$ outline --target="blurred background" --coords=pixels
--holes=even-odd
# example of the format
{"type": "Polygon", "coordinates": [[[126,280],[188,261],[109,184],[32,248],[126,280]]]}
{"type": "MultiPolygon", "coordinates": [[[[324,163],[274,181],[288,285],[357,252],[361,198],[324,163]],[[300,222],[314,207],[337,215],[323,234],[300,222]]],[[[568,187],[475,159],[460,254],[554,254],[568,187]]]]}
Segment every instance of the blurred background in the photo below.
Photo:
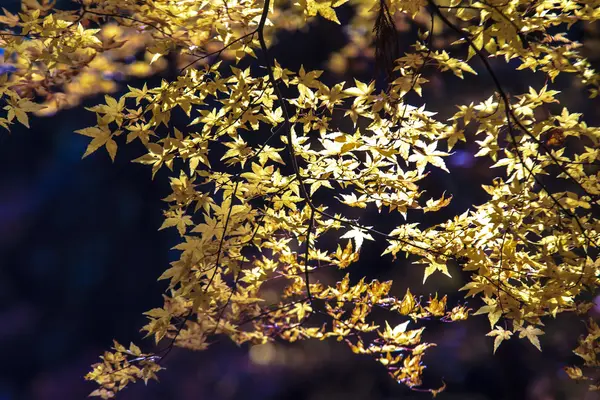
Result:
{"type": "MultiPolygon", "coordinates": [[[[179,242],[175,230],[156,231],[163,221],[161,199],[169,193],[165,168],[151,181],[149,168],[129,161],[144,153],[140,144],[121,146],[114,165],[103,150],[81,161],[89,139],[73,131],[94,124],[93,114],[79,108],[61,112],[52,118],[33,118],[30,131],[18,126],[10,132],[0,131],[0,361],[0,400],[68,400],[85,398],[95,387],[82,378],[114,338],[125,344],[131,340],[151,350],[152,341],[141,341],[142,312],[161,305],[166,283],[155,280],[176,256],[170,248],[179,242]]],[[[161,383],[133,384],[117,397],[124,400],[259,399],[355,400],[370,399],[427,399],[430,394],[412,392],[389,378],[384,368],[370,358],[354,355],[345,344],[332,341],[238,347],[224,338],[216,341],[206,352],[173,351],[163,365],[168,368],[159,375],[161,383]]],[[[493,339],[485,336],[490,327],[485,316],[454,324],[428,322],[424,340],[439,343],[427,355],[426,387],[440,387],[443,380],[449,386],[440,399],[486,400],[491,399],[559,400],[600,398],[568,379],[561,367],[578,360],[571,352],[584,326],[580,318],[561,316],[547,323],[547,333],[541,339],[543,354],[524,341],[514,340],[503,343],[496,355],[492,356],[493,339]]],[[[325,80],[367,80],[377,76],[371,58],[354,48],[343,57],[331,54],[345,47],[351,32],[319,19],[303,32],[282,32],[274,48],[274,56],[286,68],[330,69],[325,80]]],[[[495,176],[488,160],[474,157],[475,146],[460,144],[447,162],[452,174],[434,170],[424,188],[434,197],[445,190],[455,196],[449,207],[433,216],[409,215],[409,222],[438,223],[486,200],[481,185],[495,176]]],[[[423,268],[401,259],[380,258],[381,250],[376,244],[365,243],[361,263],[350,270],[351,274],[363,274],[381,280],[394,279],[398,294],[408,287],[422,294],[450,293],[450,305],[462,297],[453,293],[466,282],[458,270],[451,270],[452,279],[435,274],[422,286],[423,268]]],[[[455,112],[454,104],[485,100],[493,93],[493,85],[481,67],[478,75],[461,80],[449,75],[433,75],[423,94],[427,107],[444,119],[455,112]]],[[[584,112],[590,125],[598,125],[597,104],[587,100],[583,88],[568,77],[557,80],[562,102],[575,112],[584,112]]],[[[513,71],[514,65],[495,64],[496,70],[509,92],[518,94],[543,84],[543,77],[533,76],[525,81],[513,71]]],[[[571,39],[584,40],[589,55],[600,54],[597,27],[574,25],[571,39]]],[[[413,42],[415,30],[406,24],[406,45],[413,42]]],[[[353,12],[348,6],[338,13],[343,23],[353,12]]],[[[377,223],[377,214],[366,214],[363,221],[377,223]]],[[[160,76],[149,79],[149,88],[159,82],[160,76]]],[[[0,5],[16,7],[14,1],[1,1],[0,5]]],[[[90,98],[85,105],[97,104],[98,98],[90,98]]]]}

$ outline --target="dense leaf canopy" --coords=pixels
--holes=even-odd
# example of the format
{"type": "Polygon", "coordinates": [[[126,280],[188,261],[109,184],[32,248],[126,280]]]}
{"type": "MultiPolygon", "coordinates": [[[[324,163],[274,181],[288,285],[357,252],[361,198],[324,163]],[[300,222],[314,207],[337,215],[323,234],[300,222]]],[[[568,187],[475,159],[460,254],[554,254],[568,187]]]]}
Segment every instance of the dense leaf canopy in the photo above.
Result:
{"type": "MultiPolygon", "coordinates": [[[[163,347],[151,353],[116,343],[85,378],[99,383],[93,395],[110,398],[132,381],[154,379],[164,358],[174,346],[203,350],[214,335],[225,335],[238,344],[332,338],[346,342],[353,352],[370,356],[387,368],[392,378],[412,388],[437,394],[444,386],[422,387],[423,358],[433,343],[424,342],[422,321],[434,319],[455,323],[483,313],[489,320],[494,352],[506,340],[518,337],[540,349],[545,320],[564,312],[587,315],[599,285],[600,199],[600,128],[588,126],[580,113],[570,112],[553,86],[556,76],[571,73],[592,99],[598,96],[600,77],[581,53],[581,44],[568,38],[573,25],[594,22],[600,17],[599,0],[302,0],[295,3],[279,0],[78,0],[73,8],[62,11],[49,1],[23,0],[20,13],[3,12],[0,18],[0,46],[3,50],[0,78],[1,126],[6,129],[17,123],[29,126],[30,114],[50,116],[65,108],[78,106],[84,97],[106,93],[104,102],[87,109],[96,115],[97,124],[76,130],[91,139],[83,157],[104,150],[114,160],[120,146],[139,140],[148,152],[133,161],[151,166],[152,176],[162,169],[170,171],[170,187],[162,228],[175,228],[181,237],[178,257],[159,278],[169,281],[163,307],[150,310],[144,331],[163,347]],[[382,91],[375,80],[326,84],[319,70],[290,70],[273,59],[269,51],[278,31],[302,29],[316,17],[339,23],[336,8],[353,7],[348,46],[374,55],[386,82],[382,91]],[[361,250],[372,241],[385,242],[384,261],[408,255],[424,268],[423,281],[457,266],[470,278],[462,292],[483,302],[476,311],[436,294],[426,300],[408,291],[395,297],[391,283],[347,275],[337,283],[318,279],[321,269],[345,269],[360,260],[361,250]],[[431,199],[421,185],[436,168],[448,172],[445,161],[459,141],[470,141],[479,147],[477,156],[491,158],[498,175],[484,187],[488,200],[443,223],[422,228],[409,216],[441,210],[452,201],[450,193],[431,199]],[[419,97],[433,74],[453,74],[467,81],[477,70],[494,84],[495,94],[476,103],[460,104],[451,119],[441,120],[419,97]],[[493,67],[500,64],[546,77],[546,84],[519,94],[508,94],[493,67]],[[107,94],[116,91],[119,79],[148,77],[176,64],[176,77],[151,88],[148,84],[132,86],[118,99],[107,94]],[[383,220],[391,212],[406,220],[388,232],[360,219],[353,208],[378,210],[383,220]],[[412,21],[420,31],[407,53],[399,54],[397,18],[412,21]],[[441,30],[454,41],[435,41],[441,30]]],[[[589,381],[591,390],[600,388],[593,368],[598,366],[600,327],[590,319],[588,333],[574,350],[582,364],[565,368],[571,378],[589,381]]],[[[333,59],[349,57],[344,48],[333,59]]]]}

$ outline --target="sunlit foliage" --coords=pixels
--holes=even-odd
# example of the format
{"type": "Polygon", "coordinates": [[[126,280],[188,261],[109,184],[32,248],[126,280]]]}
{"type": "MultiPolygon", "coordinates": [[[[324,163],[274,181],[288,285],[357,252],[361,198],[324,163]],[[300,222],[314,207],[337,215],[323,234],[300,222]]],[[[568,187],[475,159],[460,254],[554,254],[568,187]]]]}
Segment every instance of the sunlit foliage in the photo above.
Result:
{"type": "MultiPolygon", "coordinates": [[[[444,387],[422,387],[423,358],[433,343],[423,342],[424,318],[458,323],[475,314],[489,318],[494,353],[505,340],[523,338],[540,350],[545,320],[564,312],[587,314],[599,285],[600,197],[600,128],[587,126],[582,116],[564,106],[552,83],[559,74],[574,74],[592,99],[598,96],[600,78],[566,32],[575,24],[596,21],[600,16],[600,3],[590,0],[303,0],[296,2],[261,0],[79,0],[70,10],[59,10],[49,0],[23,0],[19,14],[5,10],[0,18],[2,128],[18,123],[29,126],[29,114],[51,115],[63,108],[77,106],[84,96],[105,92],[105,102],[86,109],[96,115],[96,124],[76,131],[91,138],[84,156],[100,151],[115,159],[119,147],[139,140],[148,151],[133,161],[150,166],[152,176],[162,169],[169,170],[171,190],[162,228],[175,229],[181,237],[178,257],[159,278],[169,281],[163,307],[150,310],[144,331],[163,348],[146,354],[133,344],[128,348],[116,343],[86,377],[100,386],[91,394],[110,399],[131,381],[155,379],[162,360],[174,346],[203,350],[214,335],[225,335],[238,344],[330,338],[346,342],[353,352],[370,356],[387,368],[392,378],[412,388],[437,394],[444,387]],[[301,29],[319,17],[339,24],[336,8],[354,7],[349,45],[331,57],[338,70],[357,51],[374,57],[387,80],[386,90],[376,90],[376,81],[324,83],[318,70],[290,70],[272,58],[269,49],[277,31],[301,29]],[[357,262],[371,241],[386,242],[381,262],[409,254],[423,269],[423,281],[440,274],[450,276],[448,265],[459,266],[471,280],[462,288],[466,297],[477,297],[485,305],[475,310],[436,294],[426,300],[410,292],[394,297],[391,283],[347,275],[334,285],[318,281],[315,274],[322,269],[344,269],[357,262]],[[422,228],[407,213],[437,211],[451,203],[452,194],[432,199],[420,187],[432,169],[449,172],[445,161],[458,141],[468,140],[480,147],[477,156],[492,159],[498,176],[484,187],[489,200],[441,224],[422,228]],[[421,102],[408,104],[407,94],[421,92],[431,73],[453,74],[467,81],[476,71],[489,77],[497,92],[477,103],[460,104],[450,120],[441,120],[421,102]],[[508,95],[490,61],[547,76],[546,84],[521,94],[508,95]],[[128,86],[124,96],[112,97],[121,79],[150,76],[172,64],[177,66],[176,78],[157,85],[128,86]],[[380,214],[399,213],[407,221],[386,232],[356,216],[352,208],[377,210],[380,214]],[[421,32],[408,53],[398,54],[397,21],[413,21],[421,32]],[[455,41],[434,40],[441,31],[454,35],[455,41]]],[[[597,374],[600,331],[593,319],[575,351],[583,363],[565,369],[573,379],[589,380],[591,390],[600,388],[597,374]]]]}

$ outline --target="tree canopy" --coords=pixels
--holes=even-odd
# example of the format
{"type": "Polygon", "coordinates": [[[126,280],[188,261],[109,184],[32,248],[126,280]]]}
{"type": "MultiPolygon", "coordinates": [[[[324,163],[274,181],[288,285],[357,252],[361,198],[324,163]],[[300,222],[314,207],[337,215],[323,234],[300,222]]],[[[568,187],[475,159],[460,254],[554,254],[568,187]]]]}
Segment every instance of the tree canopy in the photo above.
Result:
{"type": "MultiPolygon", "coordinates": [[[[133,162],[150,165],[152,178],[159,170],[168,169],[171,189],[161,228],[176,229],[180,236],[178,259],[168,266],[160,278],[168,281],[163,307],[150,310],[144,331],[161,347],[153,353],[115,342],[85,378],[100,385],[91,395],[110,399],[132,381],[155,379],[164,359],[174,346],[203,351],[215,335],[226,335],[237,344],[331,338],[347,343],[352,352],[372,357],[386,368],[393,379],[416,390],[438,393],[446,386],[423,387],[424,358],[432,344],[423,340],[424,321],[434,319],[456,323],[480,314],[488,317],[494,353],[504,341],[519,337],[540,350],[545,321],[566,312],[585,316],[592,307],[600,281],[600,179],[600,128],[587,125],[582,114],[570,111],[553,84],[559,75],[572,74],[592,101],[599,94],[600,78],[569,33],[573,26],[596,22],[600,15],[599,0],[300,0],[78,0],[63,10],[49,0],[22,0],[20,13],[3,10],[0,20],[2,128],[17,124],[28,126],[31,113],[49,117],[66,108],[79,106],[85,97],[105,93],[104,102],[86,109],[96,115],[97,124],[75,131],[91,139],[83,157],[105,150],[113,161],[120,146],[139,141],[147,151],[133,162]],[[323,70],[287,69],[269,53],[279,31],[304,29],[317,17],[339,24],[338,11],[350,6],[354,13],[347,24],[349,45],[375,58],[381,75],[371,81],[325,82],[323,70]],[[425,299],[410,292],[394,294],[392,283],[347,274],[337,283],[318,278],[321,270],[349,268],[373,240],[385,243],[382,263],[404,255],[423,267],[423,282],[458,266],[470,280],[460,291],[482,302],[477,310],[438,294],[425,299]],[[497,177],[483,186],[488,200],[445,222],[421,228],[418,214],[438,211],[451,203],[452,193],[432,198],[421,188],[432,170],[450,172],[445,162],[459,141],[477,144],[477,156],[491,158],[497,177]],[[440,72],[468,80],[474,74],[485,74],[496,90],[493,96],[464,104],[448,119],[436,118],[421,91],[440,72]],[[542,75],[547,83],[518,94],[509,93],[495,69],[503,63],[524,76],[542,75]],[[419,32],[409,51],[400,55],[398,17],[411,22],[419,32]],[[382,221],[395,213],[404,219],[391,230],[380,229],[372,218],[365,222],[354,209],[377,210],[382,221]],[[147,78],[175,65],[176,71],[157,86],[119,86],[126,78],[147,78]],[[119,98],[109,95],[119,89],[126,90],[119,98]],[[452,40],[436,41],[441,32],[452,40]]],[[[591,390],[599,390],[600,327],[591,318],[575,352],[581,363],[564,368],[571,378],[588,381],[591,390]]],[[[349,57],[343,50],[334,57],[349,57]]]]}

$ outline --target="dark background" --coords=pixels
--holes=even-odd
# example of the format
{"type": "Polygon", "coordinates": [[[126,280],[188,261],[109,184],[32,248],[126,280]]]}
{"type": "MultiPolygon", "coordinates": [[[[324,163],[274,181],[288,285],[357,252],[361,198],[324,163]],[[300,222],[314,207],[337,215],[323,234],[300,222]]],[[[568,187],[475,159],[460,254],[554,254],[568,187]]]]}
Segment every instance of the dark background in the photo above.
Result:
{"type": "MultiPolygon", "coordinates": [[[[175,230],[156,231],[162,222],[163,199],[169,192],[164,168],[152,182],[150,168],[128,161],[143,154],[141,144],[121,145],[114,165],[104,150],[80,160],[89,140],[73,131],[94,124],[93,114],[79,107],[48,118],[33,118],[30,130],[19,127],[0,134],[0,400],[67,400],[84,398],[96,387],[82,378],[101,353],[112,345],[113,337],[123,343],[133,341],[151,349],[152,341],[141,341],[142,312],[162,304],[161,293],[167,285],[155,280],[177,255],[169,249],[179,241],[175,230]]],[[[411,392],[388,377],[384,369],[369,357],[355,356],[345,344],[336,342],[308,342],[291,345],[275,344],[276,356],[267,366],[251,361],[247,346],[238,347],[222,337],[204,352],[173,351],[159,376],[161,383],[133,384],[117,398],[154,400],[221,399],[427,399],[431,395],[411,392]]],[[[429,323],[425,339],[440,344],[429,351],[425,361],[428,366],[426,386],[439,387],[442,377],[449,386],[440,399],[516,399],[549,400],[598,398],[567,378],[561,367],[577,360],[571,352],[584,325],[577,317],[560,317],[547,323],[546,335],[541,338],[543,354],[521,339],[504,343],[495,356],[491,356],[493,339],[485,336],[490,327],[485,316],[454,324],[429,323]]],[[[475,147],[460,145],[447,162],[452,174],[434,170],[425,188],[438,196],[444,189],[455,196],[449,209],[430,218],[409,214],[409,222],[436,223],[486,200],[480,184],[490,181],[496,171],[489,169],[489,160],[472,158],[475,147]]],[[[346,40],[342,30],[332,24],[318,20],[307,33],[282,33],[273,53],[282,65],[294,70],[302,63],[308,69],[322,68],[332,50],[342,47],[346,40]]],[[[425,294],[436,291],[453,293],[464,284],[465,276],[452,269],[453,280],[435,273],[425,286],[421,285],[423,267],[379,257],[380,251],[376,244],[365,243],[361,264],[350,271],[354,274],[366,274],[381,280],[395,279],[399,294],[408,286],[425,294]]],[[[434,77],[423,93],[428,108],[446,117],[455,111],[454,104],[485,100],[494,90],[484,70],[478,67],[479,75],[462,80],[446,75],[434,77]]],[[[557,82],[563,92],[562,101],[573,111],[590,113],[598,105],[587,101],[581,88],[568,79],[557,82]]],[[[513,93],[527,92],[527,86],[543,85],[543,77],[522,80],[508,67],[496,63],[497,72],[513,93]]],[[[359,57],[350,63],[345,81],[354,76],[366,81],[375,75],[372,61],[359,57]]],[[[595,39],[594,35],[575,25],[575,35],[595,39]]],[[[366,224],[378,224],[377,213],[362,216],[366,224]]],[[[348,7],[339,15],[344,22],[352,13],[348,7]]],[[[97,98],[87,100],[86,105],[96,104],[97,98]]],[[[404,42],[413,42],[409,33],[404,42]]],[[[154,77],[148,87],[159,81],[154,77]]]]}

